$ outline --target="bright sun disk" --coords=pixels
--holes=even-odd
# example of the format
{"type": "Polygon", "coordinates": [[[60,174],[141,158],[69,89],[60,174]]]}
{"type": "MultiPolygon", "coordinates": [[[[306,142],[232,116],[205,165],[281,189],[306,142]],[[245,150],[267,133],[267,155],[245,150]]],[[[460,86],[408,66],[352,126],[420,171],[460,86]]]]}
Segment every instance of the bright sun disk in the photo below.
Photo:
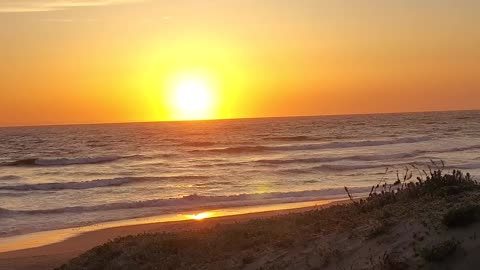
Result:
{"type": "Polygon", "coordinates": [[[190,78],[183,78],[179,80],[173,85],[172,90],[171,104],[173,117],[178,120],[195,120],[213,118],[213,108],[214,102],[213,87],[205,79],[201,78],[192,77],[190,78]]]}

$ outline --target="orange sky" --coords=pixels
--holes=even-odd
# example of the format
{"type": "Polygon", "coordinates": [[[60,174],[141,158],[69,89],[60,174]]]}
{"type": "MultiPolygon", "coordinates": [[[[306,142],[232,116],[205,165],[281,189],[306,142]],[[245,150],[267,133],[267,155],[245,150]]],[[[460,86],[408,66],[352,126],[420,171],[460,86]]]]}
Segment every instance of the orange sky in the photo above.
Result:
{"type": "Polygon", "coordinates": [[[182,74],[200,74],[215,84],[216,106],[213,118],[366,113],[383,112],[480,109],[480,5],[478,1],[414,0],[329,1],[325,0],[239,0],[223,1],[178,0],[174,1],[76,0],[18,0],[0,2],[0,126],[81,123],[175,120],[168,103],[169,80],[182,74]]]}

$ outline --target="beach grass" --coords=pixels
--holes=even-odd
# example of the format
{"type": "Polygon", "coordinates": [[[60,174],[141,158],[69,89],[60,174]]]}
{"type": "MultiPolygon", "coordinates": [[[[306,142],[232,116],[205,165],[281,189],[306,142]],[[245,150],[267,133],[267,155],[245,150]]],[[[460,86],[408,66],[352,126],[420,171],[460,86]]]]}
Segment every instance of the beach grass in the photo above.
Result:
{"type": "Polygon", "coordinates": [[[63,270],[76,269],[467,269],[478,260],[476,251],[480,249],[480,243],[475,235],[480,228],[480,186],[472,177],[457,170],[445,173],[442,165],[426,171],[417,170],[418,178],[412,182],[415,166],[398,174],[396,183],[389,184],[382,180],[378,185],[373,186],[369,196],[362,199],[353,198],[345,188],[353,202],[299,213],[294,213],[230,224],[219,225],[212,228],[172,233],[143,234],[118,238],[92,249],[59,268],[63,270]]]}

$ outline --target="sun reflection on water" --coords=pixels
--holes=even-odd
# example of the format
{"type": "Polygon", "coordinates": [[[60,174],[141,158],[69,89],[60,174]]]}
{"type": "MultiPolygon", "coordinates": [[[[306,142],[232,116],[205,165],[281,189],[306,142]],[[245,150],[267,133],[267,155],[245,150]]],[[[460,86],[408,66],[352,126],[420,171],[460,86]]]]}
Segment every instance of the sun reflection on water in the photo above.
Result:
{"type": "Polygon", "coordinates": [[[201,220],[212,217],[215,214],[212,212],[204,212],[202,213],[189,215],[185,215],[185,216],[187,219],[196,220],[201,220]]]}

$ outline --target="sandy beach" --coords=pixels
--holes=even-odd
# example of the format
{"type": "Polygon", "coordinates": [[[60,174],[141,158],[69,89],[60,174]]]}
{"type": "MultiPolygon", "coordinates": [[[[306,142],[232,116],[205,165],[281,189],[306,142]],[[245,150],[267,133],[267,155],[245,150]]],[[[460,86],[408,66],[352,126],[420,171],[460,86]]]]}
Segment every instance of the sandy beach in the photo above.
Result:
{"type": "Polygon", "coordinates": [[[316,206],[311,206],[298,208],[266,211],[228,216],[214,217],[201,220],[188,220],[124,226],[97,230],[84,233],[60,242],[38,247],[5,252],[0,252],[0,269],[11,270],[13,265],[17,270],[52,269],[60,266],[73,258],[94,247],[116,238],[129,235],[135,235],[145,233],[168,232],[177,232],[203,229],[215,226],[220,224],[224,224],[248,221],[252,219],[270,217],[290,213],[302,212],[314,209],[327,207],[333,204],[338,204],[343,202],[333,202],[325,201],[326,204],[322,205],[318,201],[316,206]]]}

